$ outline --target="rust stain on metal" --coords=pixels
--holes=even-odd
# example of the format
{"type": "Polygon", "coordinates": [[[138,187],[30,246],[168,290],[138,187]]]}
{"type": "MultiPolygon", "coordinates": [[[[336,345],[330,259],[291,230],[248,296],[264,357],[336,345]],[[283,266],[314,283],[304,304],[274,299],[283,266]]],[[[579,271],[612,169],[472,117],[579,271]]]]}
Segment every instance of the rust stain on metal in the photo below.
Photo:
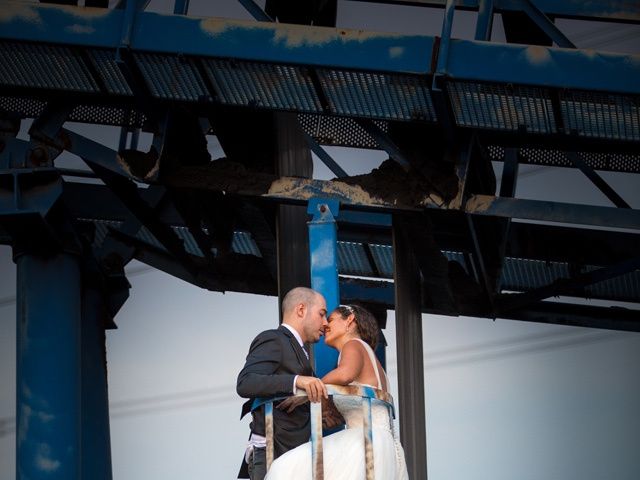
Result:
{"type": "MultiPolygon", "coordinates": [[[[305,25],[281,24],[275,29],[274,38],[274,43],[283,43],[288,48],[296,48],[304,46],[320,46],[334,41],[349,42],[363,42],[374,39],[387,38],[399,38],[399,34],[373,32],[361,30],[342,29],[338,30],[330,27],[310,27],[305,25]]],[[[395,51],[396,55],[403,52],[395,51]]]]}
{"type": "Polygon", "coordinates": [[[322,408],[321,403],[311,403],[310,409],[311,417],[311,425],[312,429],[311,433],[312,447],[312,462],[313,460],[312,471],[314,480],[324,480],[324,474],[323,449],[322,424],[322,408]]]}
{"type": "Polygon", "coordinates": [[[450,186],[445,181],[448,177],[444,179],[434,175],[426,175],[412,169],[406,171],[394,161],[390,159],[385,161],[377,168],[366,174],[342,178],[338,181],[359,186],[367,193],[385,204],[400,207],[415,208],[427,205],[442,206],[457,194],[457,181],[450,186]]]}
{"type": "Polygon", "coordinates": [[[492,205],[494,197],[490,196],[480,195],[474,195],[466,202],[465,207],[465,211],[470,213],[477,212],[484,212],[488,210],[492,205]]]}
{"type": "Polygon", "coordinates": [[[48,6],[45,8],[54,8],[59,11],[63,11],[70,15],[75,17],[79,19],[86,19],[88,20],[96,18],[101,18],[112,14],[113,10],[108,9],[104,8],[90,7],[79,7],[67,5],[57,5],[53,6],[48,6]]]}
{"type": "Polygon", "coordinates": [[[529,62],[534,65],[541,65],[546,63],[551,62],[552,58],[550,53],[549,48],[542,46],[532,45],[525,48],[525,55],[529,62]]]}
{"type": "Polygon", "coordinates": [[[267,443],[266,454],[266,465],[268,471],[273,461],[274,457],[274,435],[273,412],[273,402],[270,402],[265,405],[265,434],[267,443]]]}
{"type": "MultiPolygon", "coordinates": [[[[320,46],[334,41],[345,42],[364,42],[372,39],[389,38],[387,39],[402,38],[400,34],[381,32],[374,32],[352,29],[339,29],[328,27],[262,22],[258,23],[244,20],[234,20],[218,18],[205,18],[200,21],[200,27],[202,31],[211,36],[216,36],[230,30],[236,29],[249,30],[260,30],[272,33],[272,43],[277,44],[282,44],[287,48],[298,48],[306,46],[320,46]]],[[[396,48],[397,49],[389,52],[392,58],[399,56],[404,53],[396,48]]]]}
{"type": "Polygon", "coordinates": [[[339,198],[353,204],[366,205],[386,205],[385,201],[373,196],[358,185],[350,185],[339,181],[325,182],[285,177],[273,182],[266,196],[285,196],[305,200],[321,195],[339,198]]]}
{"type": "Polygon", "coordinates": [[[2,9],[0,9],[0,22],[7,22],[16,20],[20,20],[31,23],[38,24],[42,21],[38,12],[28,4],[11,2],[4,5],[2,9]]]}
{"type": "Polygon", "coordinates": [[[363,428],[364,442],[365,458],[366,480],[375,480],[374,467],[373,437],[371,411],[371,398],[362,398],[363,414],[363,428]]]}
{"type": "MultiPolygon", "coordinates": [[[[233,28],[238,22],[217,18],[205,18],[200,21],[200,27],[202,31],[211,36],[216,36],[224,32],[228,29],[233,28]]],[[[238,26],[247,27],[247,24],[236,25],[238,26]]]]}

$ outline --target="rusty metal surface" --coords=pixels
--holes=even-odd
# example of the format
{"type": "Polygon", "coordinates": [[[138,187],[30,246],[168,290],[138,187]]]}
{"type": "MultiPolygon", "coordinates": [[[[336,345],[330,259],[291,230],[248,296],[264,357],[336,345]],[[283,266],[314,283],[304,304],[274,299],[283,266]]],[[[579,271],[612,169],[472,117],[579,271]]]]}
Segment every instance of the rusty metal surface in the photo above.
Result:
{"type": "Polygon", "coordinates": [[[269,469],[273,461],[274,457],[274,442],[273,437],[274,433],[273,426],[273,402],[268,402],[265,406],[265,435],[267,440],[266,455],[266,462],[267,470],[269,469]]]}
{"type": "MultiPolygon", "coordinates": [[[[383,390],[367,386],[347,385],[327,385],[328,395],[335,395],[354,396],[362,398],[363,418],[363,428],[365,452],[366,480],[374,480],[374,460],[371,404],[373,400],[378,400],[384,403],[390,411],[390,418],[395,417],[393,399],[389,393],[383,390]]],[[[312,474],[313,480],[324,480],[322,428],[322,403],[311,403],[310,407],[311,419],[312,474]]],[[[273,401],[265,403],[265,433],[267,440],[267,472],[273,461],[273,401]]],[[[298,389],[295,396],[306,397],[306,391],[298,389]]]]}
{"type": "Polygon", "coordinates": [[[311,435],[312,457],[312,475],[314,480],[324,480],[323,448],[322,437],[322,408],[321,403],[311,403],[311,435]]]}

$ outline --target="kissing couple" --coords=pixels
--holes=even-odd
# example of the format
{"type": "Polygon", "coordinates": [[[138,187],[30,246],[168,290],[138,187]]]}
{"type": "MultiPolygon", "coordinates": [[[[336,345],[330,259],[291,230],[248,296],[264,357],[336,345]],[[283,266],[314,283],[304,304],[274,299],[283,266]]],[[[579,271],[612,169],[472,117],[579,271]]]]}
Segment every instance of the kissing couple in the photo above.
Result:
{"type": "MultiPolygon", "coordinates": [[[[251,433],[239,477],[254,480],[312,480],[312,451],[310,441],[310,411],[308,402],[323,402],[323,424],[327,427],[338,426],[343,417],[347,428],[323,438],[324,480],[362,480],[366,479],[363,431],[363,411],[360,397],[336,396],[330,403],[325,384],[370,386],[388,392],[389,384],[386,374],[374,353],[379,334],[377,322],[371,313],[358,305],[340,305],[327,317],[326,301],[318,291],[303,287],[296,287],[287,293],[282,302],[282,323],[279,328],[262,332],[253,340],[243,368],[237,378],[237,393],[248,400],[243,407],[242,417],[250,411],[254,400],[261,397],[288,397],[278,403],[274,403],[273,417],[274,461],[266,473],[266,450],[264,405],[252,411],[251,433]],[[324,333],[326,344],[339,351],[338,366],[320,379],[315,376],[304,343],[316,343],[324,333]],[[307,397],[293,397],[297,389],[305,390],[307,397]]],[[[382,402],[372,400],[372,424],[374,471],[376,480],[409,480],[404,453],[389,417],[389,409],[382,402]]]]}

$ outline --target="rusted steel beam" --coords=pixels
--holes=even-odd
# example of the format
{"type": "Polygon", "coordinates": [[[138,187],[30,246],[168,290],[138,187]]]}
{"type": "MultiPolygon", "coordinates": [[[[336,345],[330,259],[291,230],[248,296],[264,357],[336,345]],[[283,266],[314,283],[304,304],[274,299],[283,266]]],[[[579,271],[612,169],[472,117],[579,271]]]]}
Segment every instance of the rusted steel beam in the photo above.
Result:
{"type": "MultiPolygon", "coordinates": [[[[286,177],[250,172],[233,172],[229,175],[221,175],[210,168],[195,168],[181,169],[166,180],[167,185],[219,190],[238,195],[256,196],[280,202],[303,203],[314,197],[330,197],[339,200],[342,205],[354,208],[373,209],[388,212],[421,211],[425,208],[444,210],[452,210],[451,202],[446,203],[434,193],[419,193],[408,196],[406,190],[399,189],[379,188],[376,192],[376,185],[368,185],[366,189],[359,185],[348,184],[344,181],[327,181],[286,177]]],[[[473,195],[462,205],[461,210],[466,213],[477,215],[536,220],[566,223],[635,229],[640,229],[640,210],[635,210],[574,204],[537,200],[502,198],[489,195],[473,195]]]]}

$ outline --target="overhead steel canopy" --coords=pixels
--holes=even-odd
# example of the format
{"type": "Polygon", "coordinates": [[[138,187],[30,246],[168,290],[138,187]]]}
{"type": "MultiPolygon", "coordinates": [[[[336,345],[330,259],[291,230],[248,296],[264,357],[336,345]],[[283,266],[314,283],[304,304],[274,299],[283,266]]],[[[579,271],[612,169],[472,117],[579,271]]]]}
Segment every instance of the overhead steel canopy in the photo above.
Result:
{"type": "MultiPolygon", "coordinates": [[[[628,311],[539,301],[554,296],[640,303],[640,279],[636,262],[640,214],[606,184],[596,171],[640,172],[640,56],[549,46],[570,43],[546,16],[639,23],[639,9],[627,2],[535,2],[535,12],[526,0],[493,1],[493,12],[523,12],[550,38],[529,45],[453,39],[446,27],[442,36],[403,35],[300,25],[159,14],[127,8],[99,9],[6,1],[0,19],[0,105],[2,128],[0,239],[14,243],[25,219],[41,218],[44,243],[58,241],[49,219],[51,206],[43,207],[39,191],[48,191],[48,201],[62,204],[82,235],[86,236],[106,277],[114,279],[129,259],[136,258],[206,289],[276,294],[276,206],[305,203],[319,196],[341,201],[338,259],[342,296],[394,307],[391,218],[403,218],[423,280],[423,310],[451,315],[464,314],[637,330],[640,325],[628,311]],[[385,150],[391,159],[366,176],[343,176],[334,182],[285,177],[273,166],[285,125],[297,125],[314,151],[328,144],[385,150]],[[616,206],[604,207],[513,198],[519,164],[567,167],[582,170],[616,206]],[[133,140],[115,151],[63,128],[65,121],[117,126],[135,133],[141,128],[155,135],[151,149],[142,153],[133,140]],[[55,169],[55,158],[64,150],[83,158],[103,185],[77,184],[71,178],[88,174],[55,169]],[[212,162],[206,149],[206,135],[216,134],[228,158],[212,162]],[[15,139],[21,119],[36,118],[29,141],[15,139]],[[497,186],[491,161],[505,162],[502,184],[497,186]]],[[[491,27],[478,2],[462,0],[455,7],[479,11],[478,32],[491,27]]],[[[446,2],[414,1],[383,2],[440,7],[446,2]]],[[[445,14],[445,27],[451,24],[453,8],[445,14]]]]}

